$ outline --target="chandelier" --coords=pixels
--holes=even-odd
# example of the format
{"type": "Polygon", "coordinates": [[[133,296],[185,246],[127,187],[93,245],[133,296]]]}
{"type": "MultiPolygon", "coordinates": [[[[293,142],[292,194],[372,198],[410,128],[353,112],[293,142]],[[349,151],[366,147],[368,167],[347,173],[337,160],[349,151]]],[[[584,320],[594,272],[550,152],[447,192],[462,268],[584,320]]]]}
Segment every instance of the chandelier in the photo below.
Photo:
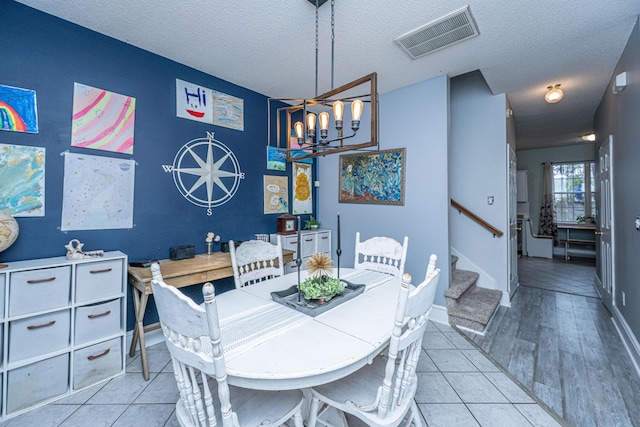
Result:
{"type": "Polygon", "coordinates": [[[316,21],[316,54],[315,81],[316,95],[314,99],[292,98],[269,98],[268,111],[269,131],[268,129],[269,146],[271,146],[272,102],[277,101],[288,105],[276,109],[276,132],[277,148],[286,150],[288,162],[348,151],[378,147],[378,120],[377,73],[372,73],[337,88],[333,89],[334,59],[334,14],[335,0],[331,0],[331,84],[332,90],[321,95],[317,95],[318,87],[318,9],[328,0],[307,0],[315,5],[316,21]],[[350,122],[347,118],[349,130],[345,130],[345,111],[350,111],[350,122]],[[368,130],[357,134],[362,127],[361,120],[366,121],[368,130]]]}

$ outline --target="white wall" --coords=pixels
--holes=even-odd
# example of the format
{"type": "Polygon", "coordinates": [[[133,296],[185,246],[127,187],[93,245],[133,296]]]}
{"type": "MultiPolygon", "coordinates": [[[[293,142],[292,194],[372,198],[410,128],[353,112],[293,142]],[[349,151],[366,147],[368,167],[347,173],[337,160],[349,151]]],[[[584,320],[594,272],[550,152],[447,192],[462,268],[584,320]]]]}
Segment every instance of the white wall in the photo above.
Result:
{"type": "Polygon", "coordinates": [[[414,283],[423,280],[430,253],[438,255],[438,265],[442,271],[435,303],[445,305],[443,293],[449,283],[448,193],[447,170],[448,113],[448,77],[443,75],[423,82],[380,95],[379,102],[379,124],[380,150],[406,147],[405,206],[399,206],[338,203],[339,154],[319,158],[318,166],[320,186],[318,190],[319,209],[318,218],[322,221],[323,227],[332,229],[332,244],[334,261],[336,244],[336,213],[341,215],[341,244],[342,248],[341,267],[353,267],[355,234],[358,230],[364,240],[374,236],[389,236],[401,242],[405,235],[409,237],[408,255],[405,271],[412,274],[414,283]]]}
{"type": "Polygon", "coordinates": [[[450,79],[450,102],[451,126],[449,156],[449,196],[504,233],[502,237],[493,237],[492,233],[450,207],[450,225],[451,247],[458,251],[494,279],[496,289],[504,292],[508,291],[508,236],[509,232],[508,211],[507,139],[506,98],[505,94],[493,95],[479,71],[450,79]],[[490,206],[487,201],[488,196],[493,196],[494,203],[490,206]]]}

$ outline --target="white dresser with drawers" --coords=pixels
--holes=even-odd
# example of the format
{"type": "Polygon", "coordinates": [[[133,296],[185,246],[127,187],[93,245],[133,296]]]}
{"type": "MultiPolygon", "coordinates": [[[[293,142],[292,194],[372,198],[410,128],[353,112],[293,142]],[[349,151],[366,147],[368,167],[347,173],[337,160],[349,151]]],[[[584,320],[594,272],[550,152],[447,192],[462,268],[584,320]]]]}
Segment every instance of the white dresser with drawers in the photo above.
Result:
{"type": "Polygon", "coordinates": [[[0,387],[1,419],[9,418],[125,372],[126,292],[127,256],[120,251],[107,252],[101,257],[67,260],[65,256],[8,263],[8,267],[0,269],[0,387]]]}
{"type": "MultiPolygon", "coordinates": [[[[309,257],[315,253],[326,253],[331,257],[331,230],[325,229],[318,229],[314,230],[302,230],[300,233],[301,240],[300,244],[301,258],[302,260],[301,269],[306,269],[306,263],[309,257]]],[[[293,261],[285,264],[284,269],[286,274],[297,271],[297,267],[294,260],[297,258],[298,233],[286,235],[280,235],[282,248],[294,251],[293,261]]],[[[275,244],[278,234],[270,234],[270,242],[275,244]]]]}

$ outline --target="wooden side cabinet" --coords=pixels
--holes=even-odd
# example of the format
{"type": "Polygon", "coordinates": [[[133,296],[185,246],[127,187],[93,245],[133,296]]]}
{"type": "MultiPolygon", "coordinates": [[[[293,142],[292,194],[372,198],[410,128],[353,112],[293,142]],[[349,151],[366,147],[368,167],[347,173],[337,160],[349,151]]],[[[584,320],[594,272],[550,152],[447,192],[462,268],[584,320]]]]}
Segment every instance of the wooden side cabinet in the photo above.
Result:
{"type": "Polygon", "coordinates": [[[125,373],[126,291],[127,255],[114,250],[101,257],[72,260],[60,257],[14,262],[0,271],[0,419],[7,419],[121,374],[125,373]]]}
{"type": "MultiPolygon", "coordinates": [[[[309,257],[315,253],[327,253],[331,257],[331,230],[318,229],[316,230],[303,230],[300,234],[301,238],[300,247],[302,262],[301,268],[306,270],[306,262],[309,257]]],[[[285,274],[295,272],[297,268],[295,261],[297,257],[298,233],[290,235],[280,235],[283,249],[294,250],[293,261],[285,264],[285,274]]],[[[278,234],[270,234],[270,242],[275,244],[278,234]]]]}

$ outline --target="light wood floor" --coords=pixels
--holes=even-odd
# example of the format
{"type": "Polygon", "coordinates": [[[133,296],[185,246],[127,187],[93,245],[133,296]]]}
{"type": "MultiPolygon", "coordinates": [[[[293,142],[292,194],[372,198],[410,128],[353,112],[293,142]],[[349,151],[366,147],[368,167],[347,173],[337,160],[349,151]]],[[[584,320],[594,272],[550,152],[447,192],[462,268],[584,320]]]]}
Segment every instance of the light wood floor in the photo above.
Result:
{"type": "Polygon", "coordinates": [[[640,426],[640,379],[615,329],[609,313],[598,298],[593,285],[595,266],[589,262],[555,260],[521,257],[518,264],[520,286],[513,299],[511,308],[500,307],[484,336],[468,334],[478,346],[544,402],[570,425],[578,427],[599,426],[640,426]]]}

